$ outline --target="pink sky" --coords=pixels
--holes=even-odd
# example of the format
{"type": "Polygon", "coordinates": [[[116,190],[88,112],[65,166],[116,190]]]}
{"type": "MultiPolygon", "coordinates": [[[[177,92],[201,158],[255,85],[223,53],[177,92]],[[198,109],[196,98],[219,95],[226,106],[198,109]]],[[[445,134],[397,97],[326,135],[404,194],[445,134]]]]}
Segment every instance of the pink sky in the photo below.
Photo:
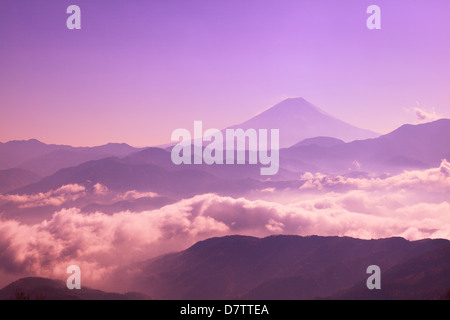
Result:
{"type": "Polygon", "coordinates": [[[0,1],[0,141],[35,138],[45,142],[88,146],[114,142],[125,142],[139,147],[169,142],[171,132],[177,128],[191,128],[194,120],[202,120],[207,127],[221,128],[241,122],[287,97],[301,96],[331,114],[357,126],[386,134],[404,123],[416,123],[417,108],[433,116],[450,118],[450,1],[380,0],[372,1],[294,0],[268,1],[264,0],[120,1],[53,0],[25,1],[0,1]],[[66,8],[72,4],[80,5],[82,12],[82,31],[69,31],[66,27],[66,8]],[[382,30],[371,31],[366,28],[366,8],[373,3],[382,8],[382,30]]]}

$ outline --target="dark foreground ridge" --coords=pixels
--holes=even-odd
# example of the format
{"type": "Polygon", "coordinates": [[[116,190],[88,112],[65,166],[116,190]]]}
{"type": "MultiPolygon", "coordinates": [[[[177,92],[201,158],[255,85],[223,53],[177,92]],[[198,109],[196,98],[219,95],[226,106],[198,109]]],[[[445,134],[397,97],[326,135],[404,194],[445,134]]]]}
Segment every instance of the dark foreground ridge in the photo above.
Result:
{"type": "Polygon", "coordinates": [[[248,300],[265,301],[270,300],[353,299],[448,299],[450,290],[450,241],[442,239],[428,239],[409,241],[399,237],[371,240],[365,240],[346,237],[298,236],[279,235],[262,238],[235,235],[204,240],[183,251],[162,256],[130,266],[133,271],[131,278],[126,277],[126,270],[119,270],[115,278],[126,284],[131,291],[144,293],[109,293],[87,288],[80,290],[67,290],[65,282],[40,278],[25,278],[17,281],[0,290],[0,299],[95,300],[144,300],[148,299],[165,300],[248,300]],[[367,266],[378,265],[381,270],[381,290],[369,290],[365,284],[370,274],[366,274],[367,266]]]}
{"type": "Polygon", "coordinates": [[[83,288],[79,290],[69,290],[63,281],[36,277],[26,277],[12,283],[0,290],[0,300],[150,300],[150,297],[144,294],[131,292],[124,294],[105,292],[88,288],[83,288]]]}
{"type": "Polygon", "coordinates": [[[236,236],[230,236],[221,238],[213,238],[198,243],[184,251],[153,259],[141,265],[142,273],[135,278],[134,290],[147,293],[156,299],[224,299],[271,300],[324,299],[440,299],[450,288],[450,241],[438,239],[432,240],[408,241],[402,238],[393,238],[374,240],[364,240],[345,237],[295,236],[273,236],[261,239],[252,237],[236,236]],[[381,269],[381,290],[368,290],[365,282],[369,276],[366,272],[369,265],[378,265],[381,269]]]}

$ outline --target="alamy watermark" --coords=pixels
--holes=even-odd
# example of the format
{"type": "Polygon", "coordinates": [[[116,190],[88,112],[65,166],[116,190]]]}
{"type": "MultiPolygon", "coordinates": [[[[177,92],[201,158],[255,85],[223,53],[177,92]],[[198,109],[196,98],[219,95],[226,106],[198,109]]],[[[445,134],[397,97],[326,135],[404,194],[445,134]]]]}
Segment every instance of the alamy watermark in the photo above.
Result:
{"type": "MultiPolygon", "coordinates": [[[[67,19],[66,23],[67,29],[72,30],[81,30],[81,10],[79,6],[75,5],[71,5],[67,8],[66,13],[71,15],[67,19]]],[[[377,30],[381,29],[381,10],[379,6],[375,5],[371,5],[367,8],[366,13],[371,15],[367,18],[366,25],[369,30],[377,30]]]]}
{"type": "Polygon", "coordinates": [[[68,278],[66,282],[67,288],[70,290],[76,289],[79,290],[81,289],[81,270],[79,266],[75,265],[72,265],[67,268],[66,273],[71,274],[68,278]]]}
{"type": "Polygon", "coordinates": [[[171,151],[171,158],[173,163],[177,165],[186,164],[208,164],[227,165],[236,164],[240,165],[247,164],[260,164],[264,166],[260,168],[260,175],[275,175],[279,169],[279,129],[270,129],[270,138],[268,129],[248,129],[244,131],[243,129],[225,129],[225,134],[221,131],[217,129],[209,129],[203,132],[203,125],[202,121],[194,121],[194,132],[193,136],[189,130],[180,128],[173,131],[171,138],[172,141],[178,141],[171,151]],[[268,146],[270,140],[270,149],[268,146]]]}
{"type": "Polygon", "coordinates": [[[381,289],[381,270],[379,266],[375,265],[372,265],[367,268],[366,273],[372,275],[367,278],[366,285],[369,290],[377,289],[381,289]]]}

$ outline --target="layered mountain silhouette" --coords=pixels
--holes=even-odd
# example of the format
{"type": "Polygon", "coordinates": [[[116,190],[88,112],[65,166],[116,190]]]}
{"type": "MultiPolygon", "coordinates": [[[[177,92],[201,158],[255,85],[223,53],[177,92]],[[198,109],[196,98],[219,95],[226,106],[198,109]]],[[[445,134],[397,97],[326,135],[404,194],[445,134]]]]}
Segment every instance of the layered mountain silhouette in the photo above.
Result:
{"type": "Polygon", "coordinates": [[[302,98],[289,98],[252,118],[240,124],[230,127],[233,129],[238,128],[245,129],[280,129],[280,147],[289,147],[305,139],[322,136],[327,137],[332,137],[348,141],[358,140],[372,138],[379,136],[377,133],[367,130],[358,128],[334,117],[302,98]]]}
{"type": "Polygon", "coordinates": [[[437,299],[446,293],[450,286],[449,256],[450,240],[432,240],[408,241],[402,238],[393,238],[374,240],[364,240],[345,237],[327,237],[273,236],[262,239],[242,236],[229,236],[221,238],[214,238],[199,242],[187,250],[153,259],[140,265],[141,271],[134,279],[134,288],[138,291],[144,292],[157,299],[288,299],[345,298],[349,299],[366,298],[398,298],[437,299]],[[366,292],[367,268],[371,265],[378,265],[382,271],[382,289],[376,293],[366,292]]]}
{"type": "Polygon", "coordinates": [[[133,164],[118,158],[112,157],[99,160],[95,160],[87,162],[75,167],[62,169],[53,175],[43,178],[38,182],[16,190],[10,193],[29,194],[48,191],[57,189],[62,186],[70,184],[78,184],[90,188],[96,183],[100,183],[111,190],[120,191],[127,191],[131,190],[144,191],[151,191],[167,195],[184,196],[212,192],[225,192],[238,193],[256,186],[258,182],[249,180],[227,180],[221,179],[204,171],[196,170],[194,166],[189,167],[189,169],[174,171],[168,171],[156,165],[150,164],[133,164]]]}
{"type": "Polygon", "coordinates": [[[170,156],[170,150],[151,148],[132,153],[122,158],[112,157],[89,161],[73,167],[65,168],[34,183],[24,186],[27,182],[34,182],[38,176],[22,170],[1,172],[0,179],[10,181],[4,183],[3,192],[22,194],[46,192],[68,184],[80,184],[87,187],[100,183],[113,190],[130,190],[153,191],[169,196],[177,195],[184,196],[208,192],[220,192],[228,194],[239,194],[247,190],[271,187],[285,188],[293,185],[281,181],[293,181],[295,187],[299,182],[299,174],[307,171],[337,174],[349,174],[349,169],[354,169],[355,173],[394,173],[406,170],[438,167],[442,159],[448,158],[450,151],[450,119],[443,119],[432,122],[418,125],[405,125],[388,134],[372,139],[354,141],[347,143],[335,138],[325,137],[310,138],[302,141],[289,148],[280,150],[280,172],[271,178],[272,182],[260,182],[268,178],[260,175],[260,165],[190,165],[173,165],[170,156]],[[358,167],[354,168],[356,162],[358,167]]]}
{"type": "Polygon", "coordinates": [[[131,292],[123,294],[105,292],[98,290],[83,287],[79,290],[69,290],[63,281],[34,277],[28,277],[16,281],[12,283],[0,290],[0,300],[150,300],[150,297],[144,294],[131,292]]]}
{"type": "Polygon", "coordinates": [[[288,169],[294,171],[305,171],[301,163],[313,163],[323,172],[330,172],[341,173],[347,171],[356,160],[361,165],[360,169],[369,172],[396,172],[408,169],[421,169],[439,166],[442,159],[447,158],[450,152],[450,119],[441,119],[433,122],[416,125],[404,125],[390,133],[377,138],[350,142],[334,144],[329,140],[328,145],[316,143],[310,144],[301,143],[280,152],[281,158],[280,163],[283,163],[283,159],[290,159],[288,169]]]}
{"type": "MultiPolygon", "coordinates": [[[[327,114],[302,98],[294,98],[285,100],[255,117],[235,127],[246,128],[280,128],[280,134],[287,136],[289,148],[280,149],[280,169],[277,175],[269,177],[272,181],[298,180],[300,174],[306,172],[318,172],[336,174],[347,174],[349,170],[376,173],[395,173],[404,170],[437,167],[443,158],[450,158],[450,119],[443,119],[419,125],[405,125],[390,133],[382,136],[346,124],[327,114]],[[363,139],[365,137],[372,137],[368,139],[345,142],[343,140],[363,139]]],[[[114,189],[123,189],[127,188],[165,192],[169,189],[186,194],[183,188],[192,175],[194,184],[189,187],[191,194],[196,192],[229,190],[224,181],[237,180],[248,181],[241,186],[254,186],[254,181],[268,178],[260,176],[260,165],[183,165],[177,166],[172,163],[170,156],[170,149],[153,148],[137,149],[124,144],[112,144],[89,148],[78,148],[56,145],[47,145],[36,140],[0,142],[0,169],[6,169],[0,172],[1,192],[31,193],[36,192],[44,192],[70,183],[100,182],[114,189]],[[35,183],[39,176],[44,176],[42,180],[35,183]]]]}
{"type": "Polygon", "coordinates": [[[75,147],[64,145],[55,145],[43,143],[35,139],[23,141],[12,141],[5,143],[0,143],[0,169],[21,168],[33,172],[42,176],[50,175],[63,168],[74,166],[90,160],[96,160],[113,156],[122,157],[142,149],[132,147],[126,144],[110,143],[106,145],[95,147],[75,147]]]}

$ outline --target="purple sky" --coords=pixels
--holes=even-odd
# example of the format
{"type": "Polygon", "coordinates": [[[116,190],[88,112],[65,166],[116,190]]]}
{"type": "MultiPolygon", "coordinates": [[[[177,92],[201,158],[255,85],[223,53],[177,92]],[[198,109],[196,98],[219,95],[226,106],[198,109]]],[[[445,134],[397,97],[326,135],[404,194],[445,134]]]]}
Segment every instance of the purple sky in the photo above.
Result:
{"type": "Polygon", "coordinates": [[[360,127],[386,133],[405,123],[417,123],[414,107],[450,119],[450,1],[446,0],[270,0],[152,0],[146,1],[100,0],[1,0],[0,5],[0,141],[35,138],[45,142],[88,146],[114,142],[126,142],[140,147],[168,142],[172,131],[177,128],[192,128],[194,120],[202,120],[205,127],[221,128],[244,121],[286,97],[301,96],[338,118],[360,127]],[[82,12],[82,30],[69,31],[66,27],[66,8],[72,4],[80,5],[82,12]],[[380,5],[382,12],[382,30],[372,31],[366,28],[366,8],[372,4],[380,5]]]}

